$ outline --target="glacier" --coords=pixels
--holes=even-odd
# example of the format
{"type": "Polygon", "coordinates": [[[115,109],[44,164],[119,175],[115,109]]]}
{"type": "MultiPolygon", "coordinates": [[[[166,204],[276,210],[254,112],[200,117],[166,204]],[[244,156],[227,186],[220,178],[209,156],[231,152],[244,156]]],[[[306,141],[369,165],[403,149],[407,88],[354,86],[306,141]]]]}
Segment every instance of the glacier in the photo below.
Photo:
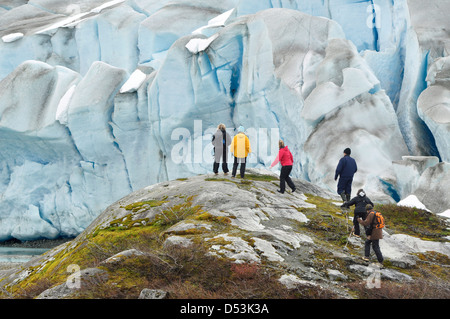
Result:
{"type": "Polygon", "coordinates": [[[278,0],[167,1],[143,0],[86,1],[33,0],[29,1],[3,1],[0,5],[0,240],[15,239],[24,240],[77,236],[107,206],[134,191],[158,182],[212,172],[211,136],[219,123],[224,123],[230,133],[243,124],[252,144],[249,166],[267,171],[275,155],[278,138],[283,138],[295,157],[293,175],[335,192],[334,170],[345,147],[351,147],[359,168],[352,187],[365,189],[372,199],[383,202],[397,202],[412,195],[436,214],[450,209],[450,103],[449,22],[445,15],[450,6],[446,1],[434,0],[425,4],[419,0],[325,1],[278,0]]]}

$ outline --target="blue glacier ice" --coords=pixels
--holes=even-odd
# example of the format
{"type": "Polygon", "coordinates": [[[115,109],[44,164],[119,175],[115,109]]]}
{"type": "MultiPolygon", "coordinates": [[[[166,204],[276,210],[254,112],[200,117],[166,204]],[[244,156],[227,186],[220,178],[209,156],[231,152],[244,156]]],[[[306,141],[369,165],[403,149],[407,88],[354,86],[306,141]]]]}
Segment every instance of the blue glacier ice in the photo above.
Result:
{"type": "Polygon", "coordinates": [[[232,135],[237,127],[244,126],[252,144],[251,167],[267,170],[275,156],[278,139],[282,138],[292,151],[295,159],[293,175],[335,191],[334,170],[345,147],[351,147],[359,168],[354,180],[354,189],[362,187],[377,201],[391,202],[414,194],[431,210],[439,214],[450,207],[448,188],[450,153],[450,103],[449,21],[446,17],[450,4],[440,0],[426,2],[415,0],[328,1],[272,0],[174,0],[102,0],[88,1],[35,0],[31,1],[2,1],[0,12],[0,240],[15,238],[22,240],[76,236],[106,207],[129,193],[154,183],[212,172],[211,136],[219,123],[224,123],[232,135]]]}
{"type": "Polygon", "coordinates": [[[450,61],[449,57],[437,58],[429,69],[428,75],[426,79],[428,83],[427,87],[418,98],[418,114],[430,130],[435,138],[436,146],[443,161],[450,162],[450,141],[448,133],[450,132],[450,61]]]}

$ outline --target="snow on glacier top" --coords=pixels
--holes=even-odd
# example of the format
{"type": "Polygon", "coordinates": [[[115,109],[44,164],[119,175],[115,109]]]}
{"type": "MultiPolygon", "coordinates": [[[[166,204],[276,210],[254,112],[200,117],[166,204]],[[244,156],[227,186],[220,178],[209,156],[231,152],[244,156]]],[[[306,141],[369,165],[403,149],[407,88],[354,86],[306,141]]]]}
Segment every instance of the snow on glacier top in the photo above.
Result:
{"type": "Polygon", "coordinates": [[[223,27],[232,16],[235,13],[236,9],[234,8],[223,13],[214,18],[209,20],[207,25],[199,28],[193,31],[192,33],[195,34],[202,34],[203,31],[207,29],[212,28],[223,27]]]}
{"type": "Polygon", "coordinates": [[[18,33],[13,33],[6,35],[5,35],[1,38],[4,43],[8,43],[13,42],[19,39],[23,38],[24,34],[20,32],[16,32],[18,33]]]}
{"type": "Polygon", "coordinates": [[[145,80],[147,75],[139,69],[136,69],[125,83],[120,89],[119,93],[128,93],[136,91],[142,84],[145,80]]]}
{"type": "Polygon", "coordinates": [[[186,47],[191,53],[196,54],[198,53],[206,50],[214,40],[218,38],[219,34],[215,34],[206,39],[199,38],[191,39],[186,45],[186,47]]]}
{"type": "Polygon", "coordinates": [[[68,11],[74,10],[76,14],[68,17],[67,18],[45,27],[41,30],[40,30],[35,33],[40,34],[45,33],[49,31],[64,27],[73,27],[88,17],[90,17],[94,14],[100,14],[104,9],[111,8],[117,5],[121,4],[125,2],[125,0],[112,0],[92,9],[87,12],[81,12],[77,13],[77,11],[82,10],[78,6],[70,5],[68,7],[68,11]]]}

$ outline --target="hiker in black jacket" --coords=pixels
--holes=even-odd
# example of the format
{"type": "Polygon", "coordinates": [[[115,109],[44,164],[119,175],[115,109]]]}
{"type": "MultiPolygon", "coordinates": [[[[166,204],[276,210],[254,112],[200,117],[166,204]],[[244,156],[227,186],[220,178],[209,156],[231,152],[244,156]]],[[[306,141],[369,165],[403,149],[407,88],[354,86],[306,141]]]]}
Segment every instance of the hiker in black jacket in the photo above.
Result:
{"type": "Polygon", "coordinates": [[[214,156],[215,158],[213,166],[213,171],[217,176],[221,158],[222,160],[222,169],[225,175],[227,175],[229,171],[227,163],[227,151],[228,147],[231,143],[231,138],[230,134],[226,132],[226,127],[224,124],[220,124],[217,129],[216,133],[212,136],[212,143],[214,146],[214,156]]]}
{"type": "Polygon", "coordinates": [[[367,216],[366,205],[369,204],[373,206],[375,206],[374,205],[371,200],[367,197],[363,189],[359,189],[357,193],[357,196],[353,198],[349,201],[344,203],[341,207],[345,207],[348,208],[351,206],[355,205],[354,215],[353,222],[354,225],[353,230],[353,234],[358,237],[360,237],[360,228],[358,220],[358,218],[365,220],[367,216]]]}

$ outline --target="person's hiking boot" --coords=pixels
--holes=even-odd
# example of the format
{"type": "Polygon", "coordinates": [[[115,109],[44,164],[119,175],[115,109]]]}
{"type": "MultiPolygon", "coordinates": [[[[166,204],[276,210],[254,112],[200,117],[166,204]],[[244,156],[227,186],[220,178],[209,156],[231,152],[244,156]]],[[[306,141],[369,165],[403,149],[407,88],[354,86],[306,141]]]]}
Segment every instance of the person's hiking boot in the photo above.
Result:
{"type": "Polygon", "coordinates": [[[362,256],[362,260],[368,262],[370,261],[369,258],[364,256],[363,258],[362,256]]]}
{"type": "Polygon", "coordinates": [[[293,194],[296,190],[296,189],[295,187],[292,191],[293,194]]]}
{"type": "Polygon", "coordinates": [[[346,201],[349,202],[351,198],[350,199],[350,194],[346,194],[346,201]]]}
{"type": "Polygon", "coordinates": [[[346,199],[345,192],[342,192],[340,195],[343,201],[346,202],[346,199]]]}
{"type": "Polygon", "coordinates": [[[285,193],[280,190],[278,190],[276,191],[282,194],[283,194],[285,193]]]}
{"type": "Polygon", "coordinates": [[[354,237],[361,238],[360,235],[358,235],[353,232],[352,234],[354,237]]]}

